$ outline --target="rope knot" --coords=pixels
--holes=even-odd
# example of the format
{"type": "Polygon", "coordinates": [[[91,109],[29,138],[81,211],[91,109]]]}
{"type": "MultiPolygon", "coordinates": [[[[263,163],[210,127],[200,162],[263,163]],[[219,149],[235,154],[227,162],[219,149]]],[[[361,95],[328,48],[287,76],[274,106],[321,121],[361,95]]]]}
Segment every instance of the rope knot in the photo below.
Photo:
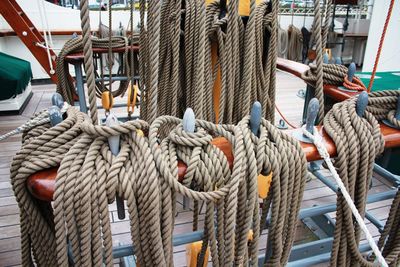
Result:
{"type": "Polygon", "coordinates": [[[211,143],[212,139],[212,136],[208,134],[205,130],[199,127],[197,127],[197,131],[193,133],[190,133],[183,130],[183,126],[184,125],[180,124],[173,129],[169,135],[169,137],[173,143],[183,146],[196,147],[202,147],[207,145],[211,143]]]}
{"type": "Polygon", "coordinates": [[[129,134],[136,131],[137,130],[147,131],[148,127],[148,123],[142,120],[137,120],[133,121],[129,121],[116,126],[109,127],[107,126],[94,125],[90,122],[88,121],[84,121],[81,126],[82,131],[88,135],[97,137],[98,136],[108,137],[120,135],[124,135],[129,134]]]}

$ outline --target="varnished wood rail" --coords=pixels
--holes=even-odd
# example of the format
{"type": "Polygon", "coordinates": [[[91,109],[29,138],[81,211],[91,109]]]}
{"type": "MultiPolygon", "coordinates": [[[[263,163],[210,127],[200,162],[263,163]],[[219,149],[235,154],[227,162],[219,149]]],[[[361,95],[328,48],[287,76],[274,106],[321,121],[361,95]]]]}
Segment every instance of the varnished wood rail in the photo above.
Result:
{"type": "MultiPolygon", "coordinates": [[[[297,62],[281,58],[277,58],[277,67],[278,69],[292,74],[297,77],[301,79],[302,74],[310,68],[307,65],[297,62]]],[[[349,91],[345,91],[338,88],[338,86],[332,85],[324,85],[324,94],[332,98],[337,101],[343,101],[351,97],[359,94],[361,92],[355,91],[353,92],[349,91]]]]}
{"type": "MultiPolygon", "coordinates": [[[[55,187],[55,180],[57,173],[57,168],[50,169],[38,172],[30,176],[27,181],[27,187],[35,198],[47,201],[52,201],[55,187]]],[[[396,147],[400,146],[400,131],[389,127],[381,123],[381,131],[384,137],[386,148],[396,147]]],[[[226,156],[230,164],[232,164],[233,160],[232,148],[229,142],[224,138],[221,137],[213,139],[212,143],[222,150],[226,156]]],[[[315,146],[312,144],[301,142],[300,143],[308,161],[313,161],[321,159],[315,146]]],[[[331,139],[323,129],[323,127],[318,127],[318,130],[323,137],[323,141],[331,157],[335,157],[337,152],[335,145],[331,139]]],[[[179,179],[182,179],[186,171],[186,165],[180,161],[178,163],[178,173],[179,179]]],[[[286,132],[292,135],[295,130],[290,130],[286,132]]],[[[297,129],[298,132],[301,129],[297,129]]]]}

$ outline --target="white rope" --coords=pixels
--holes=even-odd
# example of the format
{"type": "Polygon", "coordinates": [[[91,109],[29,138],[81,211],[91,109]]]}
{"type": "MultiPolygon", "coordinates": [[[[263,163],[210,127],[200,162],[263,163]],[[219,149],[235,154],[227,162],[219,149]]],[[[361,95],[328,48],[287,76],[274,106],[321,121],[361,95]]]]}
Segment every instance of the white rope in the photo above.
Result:
{"type": "Polygon", "coordinates": [[[47,17],[45,10],[44,4],[44,0],[37,0],[42,27],[43,35],[45,40],[47,56],[48,58],[50,70],[50,73],[54,75],[55,71],[53,67],[52,60],[50,52],[50,47],[54,46],[53,45],[51,34],[49,28],[47,17]],[[47,31],[48,31],[50,42],[50,44],[47,35],[47,31]],[[46,30],[46,26],[47,24],[47,28],[46,30]]]}
{"type": "MultiPolygon", "coordinates": [[[[9,132],[3,135],[0,135],[0,141],[6,139],[11,136],[16,135],[22,132],[27,131],[37,126],[50,122],[49,112],[46,109],[45,111],[34,117],[29,120],[22,125],[12,131],[9,132]]],[[[68,108],[69,104],[65,102],[61,110],[61,113],[64,114],[68,108]]]]}
{"type": "Polygon", "coordinates": [[[319,153],[326,163],[338,186],[340,190],[351,210],[358,224],[364,233],[369,244],[377,258],[377,260],[382,267],[389,267],[385,260],[375,242],[372,236],[368,230],[363,219],[359,213],[354,203],[345,186],[339,176],[331,160],[328,152],[322,141],[322,138],[318,131],[316,127],[314,127],[314,134],[312,134],[306,130],[305,126],[303,126],[302,129],[304,135],[311,139],[315,146],[316,146],[319,153]]]}

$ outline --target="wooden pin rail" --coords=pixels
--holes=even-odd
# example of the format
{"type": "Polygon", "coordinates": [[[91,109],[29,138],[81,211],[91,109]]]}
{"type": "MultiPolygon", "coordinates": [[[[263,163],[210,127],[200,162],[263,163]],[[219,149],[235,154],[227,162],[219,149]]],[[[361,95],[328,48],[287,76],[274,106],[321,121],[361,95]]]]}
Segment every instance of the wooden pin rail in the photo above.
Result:
{"type": "MultiPolygon", "coordinates": [[[[299,78],[302,79],[301,75],[310,68],[307,65],[297,62],[289,60],[288,59],[278,58],[277,61],[277,68],[280,70],[290,73],[299,78]]],[[[331,85],[324,85],[324,94],[328,96],[337,101],[343,101],[351,97],[358,95],[361,92],[357,91],[354,91],[354,92],[342,90],[337,87],[339,86],[331,85]]]]}
{"type": "MultiPolygon", "coordinates": [[[[72,53],[66,56],[65,57],[65,61],[71,63],[78,61],[82,61],[82,63],[84,59],[83,52],[79,52],[77,53],[72,53]]],[[[112,53],[124,53],[127,48],[129,52],[131,50],[134,52],[139,52],[139,46],[137,45],[133,45],[131,46],[126,47],[128,48],[122,47],[114,48],[112,49],[112,53]]],[[[104,54],[109,52],[108,49],[109,48],[93,48],[93,53],[100,54],[104,54]]]]}
{"type": "MultiPolygon", "coordinates": [[[[27,181],[27,186],[29,190],[35,198],[49,202],[53,200],[53,195],[55,188],[55,180],[58,168],[53,168],[51,169],[38,172],[30,176],[27,181]]],[[[381,123],[381,131],[384,137],[386,148],[396,147],[400,146],[400,131],[389,127],[381,123]]],[[[229,142],[224,137],[218,137],[211,142],[224,152],[230,164],[232,164],[233,160],[232,148],[229,142]]],[[[321,159],[315,146],[312,144],[300,142],[308,162],[321,159]]],[[[322,136],[325,145],[331,157],[335,157],[337,152],[335,145],[332,140],[323,129],[323,127],[318,127],[318,130],[322,136]]],[[[178,163],[178,173],[179,179],[182,179],[186,171],[186,165],[180,161],[178,163]]],[[[290,130],[286,133],[293,134],[295,130],[290,130]]]]}

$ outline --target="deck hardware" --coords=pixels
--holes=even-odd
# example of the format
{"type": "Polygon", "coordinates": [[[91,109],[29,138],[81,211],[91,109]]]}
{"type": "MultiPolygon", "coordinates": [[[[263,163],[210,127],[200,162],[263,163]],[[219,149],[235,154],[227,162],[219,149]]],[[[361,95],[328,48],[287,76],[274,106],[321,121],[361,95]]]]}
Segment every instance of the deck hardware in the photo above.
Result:
{"type": "Polygon", "coordinates": [[[261,120],[261,111],[262,113],[261,103],[257,101],[253,103],[250,114],[250,128],[253,134],[257,136],[259,135],[259,131],[261,120]]]}
{"type": "Polygon", "coordinates": [[[63,121],[63,119],[61,111],[59,107],[57,106],[52,106],[48,109],[50,121],[51,126],[55,126],[61,122],[63,121]]]}
{"type": "MultiPolygon", "coordinates": [[[[115,156],[117,156],[119,152],[120,148],[120,137],[121,136],[117,135],[116,136],[112,136],[108,137],[108,142],[110,149],[111,153],[115,156]]],[[[125,219],[125,212],[124,203],[123,199],[119,196],[116,196],[116,202],[118,218],[121,220],[125,219]]],[[[120,123],[117,118],[113,113],[110,113],[107,117],[106,122],[106,126],[110,127],[119,125],[120,123]]]]}
{"type": "Polygon", "coordinates": [[[61,109],[64,105],[64,100],[60,93],[54,93],[52,96],[51,100],[52,104],[53,105],[54,105],[60,108],[61,109]]]}
{"type": "Polygon", "coordinates": [[[364,91],[358,95],[356,105],[356,112],[358,116],[363,117],[368,104],[368,93],[364,91]]]}
{"type": "MultiPolygon", "coordinates": [[[[309,103],[307,111],[306,124],[306,130],[311,133],[313,134],[314,132],[314,128],[318,113],[319,107],[319,102],[317,98],[312,98],[309,103]]],[[[312,141],[302,133],[302,131],[299,127],[293,134],[294,137],[298,140],[302,142],[308,143],[312,143],[312,141]]]]}

